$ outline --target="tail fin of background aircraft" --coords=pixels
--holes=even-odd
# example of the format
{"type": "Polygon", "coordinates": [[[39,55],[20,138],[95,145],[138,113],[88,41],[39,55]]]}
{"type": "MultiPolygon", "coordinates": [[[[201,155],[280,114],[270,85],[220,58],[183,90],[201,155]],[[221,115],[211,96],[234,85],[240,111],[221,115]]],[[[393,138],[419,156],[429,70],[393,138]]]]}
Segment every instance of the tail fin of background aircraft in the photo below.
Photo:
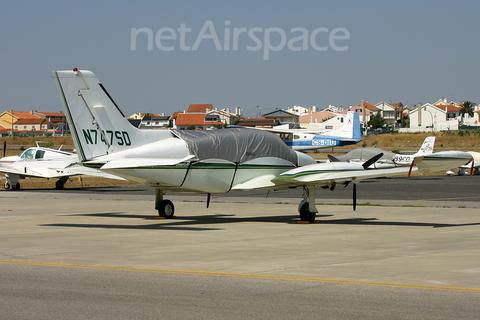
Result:
{"type": "Polygon", "coordinates": [[[435,139],[434,135],[433,137],[426,137],[424,141],[419,150],[414,156],[422,156],[432,154],[433,152],[435,140],[435,139]]]}
{"type": "Polygon", "coordinates": [[[328,132],[327,135],[333,137],[343,138],[346,140],[353,140],[357,141],[357,142],[361,140],[361,130],[360,126],[359,115],[357,112],[349,111],[344,119],[344,126],[339,129],[328,132]]]}
{"type": "Polygon", "coordinates": [[[89,160],[99,156],[121,151],[156,141],[172,137],[170,131],[158,130],[140,130],[129,123],[103,86],[92,72],[74,69],[73,71],[54,71],[53,73],[66,115],[79,157],[82,161],[89,160]]]}

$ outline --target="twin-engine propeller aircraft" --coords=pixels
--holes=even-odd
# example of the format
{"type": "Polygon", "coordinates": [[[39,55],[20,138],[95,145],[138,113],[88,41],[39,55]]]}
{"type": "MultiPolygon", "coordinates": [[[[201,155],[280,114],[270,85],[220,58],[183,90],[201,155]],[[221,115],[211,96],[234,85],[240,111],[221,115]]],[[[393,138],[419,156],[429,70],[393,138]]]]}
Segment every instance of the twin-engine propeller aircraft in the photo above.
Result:
{"type": "Polygon", "coordinates": [[[0,159],[0,171],[5,173],[6,180],[4,186],[5,189],[18,190],[20,186],[19,180],[27,177],[32,178],[54,178],[58,179],[55,184],[55,189],[63,189],[64,185],[69,178],[73,176],[86,175],[98,176],[113,179],[124,179],[98,170],[89,168],[76,164],[79,160],[77,154],[61,151],[61,146],[58,150],[49,148],[40,147],[37,142],[37,147],[31,147],[26,149],[16,156],[5,156],[6,146],[6,140],[4,146],[4,157],[0,159]]]}
{"type": "MultiPolygon", "coordinates": [[[[92,72],[73,69],[73,71],[57,71],[53,73],[79,158],[85,166],[96,168],[156,188],[155,207],[161,217],[172,218],[175,210],[172,202],[163,198],[165,191],[197,192],[207,194],[207,208],[212,193],[224,193],[243,190],[303,188],[303,199],[300,203],[299,210],[301,220],[313,222],[318,211],[315,206],[315,186],[328,186],[333,190],[337,184],[353,184],[354,206],[356,201],[356,184],[367,178],[401,175],[408,173],[409,167],[402,167],[387,169],[365,170],[375,158],[362,165],[351,163],[317,163],[312,157],[291,149],[277,136],[269,132],[251,129],[236,128],[206,131],[139,130],[130,124],[105,89],[92,72]]],[[[440,170],[462,165],[468,162],[471,158],[470,154],[462,153],[453,158],[424,156],[415,159],[417,166],[414,171],[440,170]]]]}

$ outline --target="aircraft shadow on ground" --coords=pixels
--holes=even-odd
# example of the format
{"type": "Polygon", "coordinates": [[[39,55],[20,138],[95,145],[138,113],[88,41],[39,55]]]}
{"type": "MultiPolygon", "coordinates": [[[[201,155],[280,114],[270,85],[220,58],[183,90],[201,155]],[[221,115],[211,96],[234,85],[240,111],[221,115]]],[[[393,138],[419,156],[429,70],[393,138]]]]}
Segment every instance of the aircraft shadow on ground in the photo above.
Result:
{"type": "Polygon", "coordinates": [[[356,225],[354,224],[363,225],[367,225],[390,226],[402,226],[425,227],[441,228],[444,227],[458,227],[467,226],[480,225],[480,223],[452,224],[437,223],[429,222],[425,223],[421,222],[409,222],[387,221],[381,221],[376,218],[349,218],[347,219],[325,220],[320,220],[320,224],[343,224],[356,225]]]}
{"type": "MultiPolygon", "coordinates": [[[[239,217],[229,214],[211,214],[213,215],[178,216],[174,219],[156,220],[158,223],[143,225],[97,224],[93,223],[89,224],[68,223],[45,224],[41,226],[62,227],[90,228],[111,229],[168,230],[205,231],[225,230],[224,228],[200,227],[203,225],[220,225],[244,222],[297,224],[299,220],[297,215],[264,216],[254,217],[239,217]]],[[[330,224],[335,225],[353,225],[376,226],[400,226],[440,228],[470,226],[480,225],[480,223],[471,223],[455,224],[426,222],[382,221],[377,218],[361,218],[331,219],[329,220],[323,219],[334,215],[317,215],[317,221],[314,225],[330,224]]],[[[123,218],[149,220],[154,220],[156,216],[144,215],[127,214],[123,212],[74,214],[67,216],[117,218],[123,218]]]]}

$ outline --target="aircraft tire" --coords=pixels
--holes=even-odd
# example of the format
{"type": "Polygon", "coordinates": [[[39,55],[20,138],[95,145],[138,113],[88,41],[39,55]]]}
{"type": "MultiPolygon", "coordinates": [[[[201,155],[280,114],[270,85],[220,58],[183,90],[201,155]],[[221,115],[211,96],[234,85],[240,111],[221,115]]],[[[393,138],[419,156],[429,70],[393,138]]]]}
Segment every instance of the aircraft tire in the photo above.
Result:
{"type": "Polygon", "coordinates": [[[6,190],[10,189],[11,185],[9,181],[7,180],[4,185],[4,189],[6,190]]]}
{"type": "Polygon", "coordinates": [[[301,221],[309,221],[310,223],[314,223],[316,217],[316,213],[314,212],[310,212],[309,209],[309,204],[308,202],[304,202],[299,211],[301,221]]]}
{"type": "Polygon", "coordinates": [[[20,188],[20,184],[18,181],[14,186],[12,183],[11,190],[19,190],[20,188]]]}
{"type": "Polygon", "coordinates": [[[175,211],[173,203],[169,200],[163,200],[159,203],[158,212],[159,216],[167,219],[171,219],[174,217],[174,213],[175,211]]]}
{"type": "Polygon", "coordinates": [[[59,190],[64,188],[64,182],[60,180],[57,180],[55,184],[55,189],[58,189],[59,190]]]}

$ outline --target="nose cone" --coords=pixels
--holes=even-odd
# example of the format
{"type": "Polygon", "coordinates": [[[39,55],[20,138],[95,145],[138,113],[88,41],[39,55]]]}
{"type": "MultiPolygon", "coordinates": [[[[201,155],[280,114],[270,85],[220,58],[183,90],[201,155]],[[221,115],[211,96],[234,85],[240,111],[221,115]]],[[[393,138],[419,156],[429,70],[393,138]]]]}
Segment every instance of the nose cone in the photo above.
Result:
{"type": "Polygon", "coordinates": [[[0,159],[0,167],[5,167],[9,166],[13,163],[19,160],[19,157],[17,156],[7,156],[9,157],[4,157],[0,159]]]}

